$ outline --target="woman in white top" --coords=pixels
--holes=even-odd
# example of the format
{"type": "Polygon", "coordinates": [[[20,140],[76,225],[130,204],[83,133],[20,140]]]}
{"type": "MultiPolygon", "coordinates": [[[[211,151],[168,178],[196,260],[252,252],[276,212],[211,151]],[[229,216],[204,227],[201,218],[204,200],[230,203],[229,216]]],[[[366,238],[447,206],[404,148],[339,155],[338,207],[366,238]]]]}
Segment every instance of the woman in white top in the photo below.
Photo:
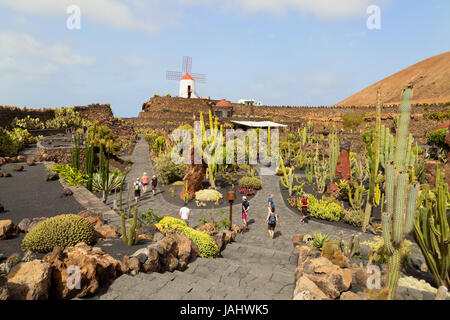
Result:
{"type": "Polygon", "coordinates": [[[190,209],[186,206],[189,204],[185,203],[184,202],[184,206],[179,210],[179,215],[181,220],[185,221],[188,226],[189,226],[190,209]]]}

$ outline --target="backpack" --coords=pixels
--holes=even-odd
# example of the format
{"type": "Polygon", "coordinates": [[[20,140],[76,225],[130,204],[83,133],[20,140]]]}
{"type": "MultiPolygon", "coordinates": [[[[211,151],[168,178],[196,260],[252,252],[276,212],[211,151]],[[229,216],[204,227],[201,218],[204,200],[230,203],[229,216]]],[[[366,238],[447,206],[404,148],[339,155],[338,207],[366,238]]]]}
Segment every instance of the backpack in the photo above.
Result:
{"type": "Polygon", "coordinates": [[[139,183],[135,183],[135,190],[138,191],[140,190],[140,186],[139,183]]]}
{"type": "Polygon", "coordinates": [[[269,217],[269,224],[275,224],[276,222],[276,218],[274,213],[271,213],[269,217]]]}

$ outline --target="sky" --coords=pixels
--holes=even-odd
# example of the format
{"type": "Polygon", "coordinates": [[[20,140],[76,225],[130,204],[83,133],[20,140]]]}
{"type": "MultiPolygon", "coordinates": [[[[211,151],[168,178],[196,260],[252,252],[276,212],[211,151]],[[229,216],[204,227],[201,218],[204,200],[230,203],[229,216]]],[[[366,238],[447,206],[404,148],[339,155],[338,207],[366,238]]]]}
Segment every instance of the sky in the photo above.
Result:
{"type": "Polygon", "coordinates": [[[136,117],[143,106],[154,94],[177,96],[179,82],[166,80],[166,70],[181,71],[182,56],[192,56],[192,72],[206,74],[208,82],[195,85],[199,96],[236,101],[242,98],[256,99],[267,105],[332,105],[374,83],[419,61],[450,50],[450,1],[444,0],[233,0],[0,0],[0,104],[31,108],[85,105],[92,103],[109,103],[115,115],[121,117],[136,117]],[[374,11],[367,11],[369,6],[378,6],[380,19],[375,19],[374,11]],[[368,19],[371,23],[380,21],[379,28],[368,28],[368,19]],[[79,20],[79,28],[73,28],[79,20]]]}

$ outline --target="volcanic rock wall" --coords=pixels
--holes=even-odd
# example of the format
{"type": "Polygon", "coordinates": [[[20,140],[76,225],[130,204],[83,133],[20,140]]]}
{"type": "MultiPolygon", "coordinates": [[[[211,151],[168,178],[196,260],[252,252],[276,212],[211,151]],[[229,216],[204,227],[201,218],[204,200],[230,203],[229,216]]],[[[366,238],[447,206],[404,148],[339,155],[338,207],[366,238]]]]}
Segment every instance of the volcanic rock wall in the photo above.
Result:
{"type": "MultiPolygon", "coordinates": [[[[0,127],[8,127],[15,117],[19,119],[26,118],[28,115],[33,118],[38,118],[44,122],[51,119],[55,117],[55,109],[51,108],[32,109],[15,107],[5,106],[0,106],[0,127]]],[[[81,117],[90,121],[100,120],[99,121],[110,119],[114,117],[109,104],[92,104],[87,106],[75,106],[74,110],[80,113],[81,117]]]]}
{"type": "MultiPolygon", "coordinates": [[[[369,107],[319,107],[301,106],[297,107],[291,106],[249,106],[233,103],[233,113],[231,118],[221,118],[222,122],[233,120],[251,120],[256,121],[269,120],[286,124],[292,128],[304,126],[308,120],[313,120],[315,132],[323,129],[327,122],[331,130],[333,124],[338,130],[343,128],[342,116],[349,114],[354,115],[364,115],[364,121],[355,131],[364,130],[366,126],[375,121],[375,106],[369,107]]],[[[191,99],[163,97],[150,98],[142,107],[142,111],[137,118],[126,119],[135,126],[143,128],[165,128],[172,129],[182,124],[188,123],[192,125],[194,119],[198,119],[200,112],[207,114],[210,109],[208,102],[216,103],[218,100],[191,99]]],[[[440,103],[430,105],[413,105],[411,115],[411,122],[410,131],[417,137],[423,137],[440,122],[423,119],[423,113],[442,111],[444,107],[440,103]]],[[[392,121],[398,114],[398,105],[382,106],[382,122],[385,126],[392,127],[392,121]]]]}

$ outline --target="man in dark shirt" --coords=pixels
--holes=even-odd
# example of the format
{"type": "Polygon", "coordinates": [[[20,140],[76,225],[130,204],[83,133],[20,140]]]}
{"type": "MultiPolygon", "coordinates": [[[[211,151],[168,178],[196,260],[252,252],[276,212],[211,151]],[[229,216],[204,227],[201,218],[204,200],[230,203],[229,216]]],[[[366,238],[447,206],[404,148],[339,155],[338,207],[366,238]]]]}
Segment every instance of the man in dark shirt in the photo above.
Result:
{"type": "Polygon", "coordinates": [[[243,226],[247,231],[248,229],[247,222],[248,210],[250,206],[246,196],[243,196],[242,199],[242,212],[243,226]]]}

